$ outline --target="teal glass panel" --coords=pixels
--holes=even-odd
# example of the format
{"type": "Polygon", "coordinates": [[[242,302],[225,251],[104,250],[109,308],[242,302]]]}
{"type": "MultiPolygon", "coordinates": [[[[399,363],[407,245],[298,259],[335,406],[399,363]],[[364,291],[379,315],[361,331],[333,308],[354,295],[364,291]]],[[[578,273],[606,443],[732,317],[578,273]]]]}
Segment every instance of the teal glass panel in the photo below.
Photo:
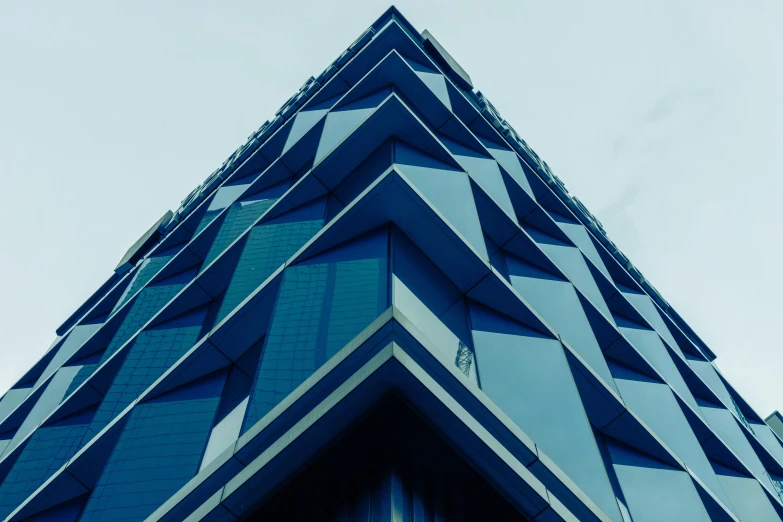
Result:
{"type": "Polygon", "coordinates": [[[321,229],[324,223],[321,218],[301,221],[287,222],[274,222],[257,226],[250,231],[249,236],[227,290],[217,318],[216,323],[223,319],[243,300],[321,229]]]}
{"type": "Polygon", "coordinates": [[[219,209],[206,211],[204,215],[200,221],[193,235],[193,237],[197,236],[200,232],[208,226],[220,213],[224,209],[220,208],[219,209]]]}
{"type": "Polygon", "coordinates": [[[674,362],[670,353],[664,345],[657,333],[618,316],[615,320],[619,329],[630,343],[641,353],[679,395],[684,400],[692,407],[695,412],[701,414],[694,398],[674,362]]]}
{"type": "Polygon", "coordinates": [[[742,522],[779,522],[780,519],[760,485],[755,479],[742,475],[719,464],[714,463],[715,470],[720,481],[730,500],[727,505],[731,508],[742,522]]]}
{"type": "Polygon", "coordinates": [[[728,501],[710,463],[677,402],[668,386],[652,380],[630,369],[617,365],[612,365],[612,371],[622,397],[628,408],[639,416],[661,439],[699,478],[725,505],[728,501]]]}
{"type": "Polygon", "coordinates": [[[645,294],[641,294],[618,284],[618,287],[624,295],[659,334],[670,346],[684,356],[681,350],[663,320],[659,314],[658,310],[650,298],[645,294]]]}
{"type": "Polygon", "coordinates": [[[140,333],[131,347],[127,356],[105,396],[90,426],[89,438],[96,434],[132,402],[194,345],[198,338],[206,313],[205,307],[186,315],[140,333]]]}
{"type": "Polygon", "coordinates": [[[139,290],[145,286],[181,249],[181,247],[176,247],[158,255],[147,258],[139,268],[135,277],[115,307],[115,311],[118,309],[139,290]]]}
{"type": "MultiPolygon", "coordinates": [[[[84,343],[88,339],[97,331],[99,330],[103,323],[93,323],[91,324],[83,324],[75,326],[58,349],[56,354],[53,356],[46,369],[36,381],[34,388],[44,382],[60,368],[84,343]]],[[[3,416],[0,412],[0,421],[3,416]]]]}
{"type": "Polygon", "coordinates": [[[142,521],[197,473],[219,402],[224,377],[213,377],[195,387],[173,392],[169,395],[135,406],[87,504],[80,521],[142,521]]]}
{"type": "Polygon", "coordinates": [[[442,135],[438,137],[450,151],[461,166],[498,205],[509,217],[513,222],[517,221],[515,212],[509,196],[497,162],[493,158],[487,157],[472,150],[442,135]]]}
{"type": "Polygon", "coordinates": [[[710,362],[688,356],[686,358],[689,365],[694,371],[709,387],[727,408],[734,409],[734,402],[728,390],[715,369],[710,362]]]}
{"type": "Polygon", "coordinates": [[[296,143],[328,113],[329,107],[335,103],[337,99],[333,98],[324,103],[314,107],[309,110],[302,110],[296,115],[282,152],[284,153],[296,143]]]}
{"type": "Polygon", "coordinates": [[[589,422],[586,415],[562,346],[558,341],[544,336],[510,319],[479,305],[471,305],[471,318],[476,357],[482,389],[536,443],[599,507],[616,520],[620,518],[617,503],[589,422]]]}
{"type": "Polygon", "coordinates": [[[135,301],[101,358],[99,365],[109,358],[145,324],[167,304],[192,278],[196,274],[192,269],[162,281],[158,284],[144,288],[135,301]]]}
{"type": "Polygon", "coordinates": [[[550,216],[555,220],[559,227],[568,237],[596,267],[606,276],[609,281],[613,281],[598,251],[587,230],[582,224],[573,222],[570,220],[553,212],[549,212],[550,216]]]}
{"type": "Polygon", "coordinates": [[[775,457],[777,461],[783,464],[783,447],[781,443],[770,427],[765,424],[760,424],[749,420],[749,426],[759,440],[770,453],[775,457]]]}
{"type": "Polygon", "coordinates": [[[773,492],[774,487],[763,465],[734,416],[726,409],[712,406],[705,402],[700,402],[701,409],[708,423],[717,434],[754,474],[756,478],[763,482],[773,492]]]}
{"type": "Polygon", "coordinates": [[[606,317],[608,321],[613,322],[612,316],[596,283],[583,255],[578,249],[534,229],[530,228],[528,232],[541,248],[569,278],[576,288],[589,298],[590,302],[606,317]]]}
{"type": "Polygon", "coordinates": [[[534,199],[534,194],[516,152],[500,146],[488,140],[479,138],[493,157],[525,191],[530,197],[534,199]]]}
{"type": "Polygon", "coordinates": [[[607,445],[615,471],[634,522],[666,522],[670,521],[709,522],[710,518],[689,475],[683,471],[673,468],[625,446],[608,441],[607,445]]]}
{"type": "Polygon", "coordinates": [[[33,434],[0,487],[0,518],[4,518],[10,513],[72,457],[79,450],[94,410],[79,413],[52,425],[40,427],[33,434]]]}
{"type": "Polygon", "coordinates": [[[390,93],[390,89],[384,89],[331,112],[326,117],[324,128],[317,149],[314,160],[315,165],[328,154],[364,120],[371,114],[374,110],[390,93]]]}
{"type": "Polygon", "coordinates": [[[202,270],[205,268],[260,217],[278,198],[268,198],[234,203],[228,211],[225,219],[202,265],[202,270]]]}
{"type": "Polygon", "coordinates": [[[512,285],[517,291],[592,368],[610,386],[616,388],[604,357],[573,286],[570,282],[559,279],[508,254],[506,259],[512,285]]]}
{"type": "Polygon", "coordinates": [[[437,71],[423,65],[410,59],[406,59],[407,62],[423,82],[450,111],[452,110],[445,77],[437,71]]]}
{"type": "Polygon", "coordinates": [[[345,244],[298,265],[289,266],[286,270],[254,383],[242,432],[259,420],[333,355],[350,341],[388,307],[388,294],[387,255],[388,235],[385,229],[345,244]]]}
{"type": "Polygon", "coordinates": [[[483,238],[483,233],[474,201],[469,179],[467,174],[411,147],[398,143],[396,149],[395,162],[402,173],[483,258],[487,259],[487,251],[483,238]]]}

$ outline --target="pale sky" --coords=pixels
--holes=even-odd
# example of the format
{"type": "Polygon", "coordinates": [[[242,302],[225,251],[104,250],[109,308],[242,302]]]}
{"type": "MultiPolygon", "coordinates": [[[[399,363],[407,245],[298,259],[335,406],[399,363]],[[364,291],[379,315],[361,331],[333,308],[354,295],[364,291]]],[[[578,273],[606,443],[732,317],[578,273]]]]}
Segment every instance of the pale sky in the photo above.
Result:
{"type": "MultiPolygon", "coordinates": [[[[777,327],[783,323],[780,274],[783,179],[783,70],[781,66],[783,3],[779,0],[531,1],[405,1],[396,4],[418,30],[429,29],[471,76],[474,83],[602,223],[615,242],[713,350],[723,373],[762,417],[783,406],[783,352],[777,327]]],[[[0,394],[12,385],[48,349],[58,326],[107,278],[128,247],[168,209],[172,209],[311,76],[316,76],[389,6],[378,1],[90,2],[0,0],[0,181],[3,196],[0,223],[0,394]]]]}

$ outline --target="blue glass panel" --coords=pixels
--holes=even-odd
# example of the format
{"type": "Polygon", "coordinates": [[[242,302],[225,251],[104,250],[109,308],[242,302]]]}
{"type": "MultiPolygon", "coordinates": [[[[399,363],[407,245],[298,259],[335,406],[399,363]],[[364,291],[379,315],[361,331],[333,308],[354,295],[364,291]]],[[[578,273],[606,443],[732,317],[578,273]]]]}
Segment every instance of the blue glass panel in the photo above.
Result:
{"type": "Polygon", "coordinates": [[[17,430],[8,448],[13,448],[25,437],[39,425],[61,402],[65,396],[73,379],[79,371],[79,367],[67,366],[59,369],[50,380],[45,389],[32,408],[21,425],[17,430]]]}
{"type": "Polygon", "coordinates": [[[665,522],[670,521],[709,522],[710,519],[688,474],[652,459],[629,448],[608,441],[607,446],[618,478],[634,522],[665,522]]]}
{"type": "Polygon", "coordinates": [[[401,171],[422,194],[467,241],[482,257],[487,258],[487,251],[483,239],[483,234],[467,174],[443,163],[417,150],[401,144],[397,144],[395,161],[401,171]]]}
{"type": "MultiPolygon", "coordinates": [[[[104,323],[94,323],[75,326],[65,339],[48,365],[45,371],[41,374],[34,387],[39,385],[49,378],[53,373],[59,369],[61,365],[75,353],[87,339],[91,337],[104,323]]],[[[0,420],[4,416],[0,413],[0,420]]]]}
{"type": "Polygon", "coordinates": [[[219,188],[215,194],[207,209],[207,213],[218,211],[227,207],[239,198],[249,186],[249,183],[238,183],[240,184],[225,185],[219,188]]]}
{"type": "Polygon", "coordinates": [[[219,322],[292,255],[321,229],[324,221],[318,220],[260,225],[251,230],[247,241],[222,303],[216,322],[219,322]]]}
{"type": "Polygon", "coordinates": [[[609,386],[616,388],[604,357],[590,326],[578,297],[571,283],[559,279],[530,265],[511,255],[506,255],[512,285],[519,293],[591,367],[594,371],[600,375],[609,386]]]}
{"type": "Polygon", "coordinates": [[[278,198],[268,198],[234,203],[229,210],[223,223],[202,265],[202,269],[206,267],[235,240],[259,218],[278,198]]]}
{"type": "Polygon", "coordinates": [[[555,220],[560,228],[569,238],[596,267],[606,276],[610,282],[612,279],[595,245],[591,239],[589,233],[581,223],[575,223],[568,219],[553,212],[550,212],[551,217],[555,220]]]}
{"type": "Polygon", "coordinates": [[[441,135],[440,139],[452,153],[457,161],[468,173],[494,200],[514,222],[518,221],[497,163],[494,159],[481,155],[454,141],[441,135]]]}
{"type": "Polygon", "coordinates": [[[693,408],[695,412],[699,413],[699,408],[689,389],[671,357],[670,353],[664,345],[657,333],[618,316],[615,320],[619,329],[630,343],[635,347],[666,380],[671,387],[693,408]]]}
{"type": "Polygon", "coordinates": [[[219,402],[219,393],[210,397],[191,398],[172,400],[161,399],[136,405],[85,508],[81,521],[120,521],[143,520],[197,473],[199,465],[219,402]]]}
{"type": "Polygon", "coordinates": [[[589,298],[593,305],[597,307],[609,321],[613,321],[612,315],[609,310],[588,266],[585,259],[579,250],[548,235],[531,228],[528,232],[541,248],[557,265],[580,291],[589,298]]]}
{"type": "MultiPolygon", "coordinates": [[[[282,152],[284,153],[297,142],[317,123],[328,113],[329,107],[314,110],[300,111],[296,116],[282,152]]],[[[334,103],[335,99],[327,100],[327,103],[334,103]]]]}
{"type": "Polygon", "coordinates": [[[734,404],[733,400],[725,385],[710,362],[688,356],[686,360],[695,373],[702,379],[724,404],[728,408],[733,408],[734,404]]]}
{"type": "Polygon", "coordinates": [[[285,272],[274,314],[253,387],[242,432],[260,419],[327,360],[365,328],[388,306],[387,247],[388,240],[385,229],[311,259],[304,264],[288,267],[285,272]]]}
{"type": "Polygon", "coordinates": [[[207,309],[201,309],[139,334],[102,402],[90,427],[89,438],[96,434],[133,401],[194,345],[198,338],[207,309]]]}
{"type": "Polygon", "coordinates": [[[622,397],[628,408],[639,416],[661,439],[674,452],[725,505],[729,503],[714,473],[711,465],[669,387],[624,367],[613,365],[612,371],[622,397]]]}
{"type": "Polygon", "coordinates": [[[450,111],[452,108],[447,87],[445,77],[437,71],[429,68],[412,60],[406,59],[406,62],[413,68],[417,75],[437,97],[450,111]]]}
{"type": "Polygon", "coordinates": [[[564,472],[608,514],[616,519],[620,518],[616,500],[604,468],[601,456],[583,407],[561,344],[481,306],[470,306],[474,343],[482,390],[516,423],[523,429],[564,472]]]}
{"type": "Polygon", "coordinates": [[[708,423],[717,434],[754,474],[756,478],[765,483],[770,490],[774,491],[774,486],[770,480],[763,465],[733,415],[726,409],[713,407],[705,403],[701,403],[701,409],[708,423]]]}
{"type": "Polygon", "coordinates": [[[219,215],[223,208],[219,208],[219,209],[207,211],[202,218],[197,227],[195,233],[194,231],[193,238],[197,235],[205,228],[219,215]]]}
{"type": "Polygon", "coordinates": [[[80,497],[58,505],[52,508],[37,514],[24,520],[27,522],[75,522],[80,515],[86,501],[86,496],[80,496],[80,497]]]}
{"type": "Polygon", "coordinates": [[[58,423],[38,428],[32,435],[30,440],[9,472],[0,488],[0,518],[4,518],[70,459],[79,449],[93,412],[87,411],[63,420],[58,423]]]}
{"type": "Polygon", "coordinates": [[[2,420],[16,408],[27,396],[31,390],[31,388],[18,388],[14,389],[10,389],[5,393],[0,401],[0,420],[2,420]]]}
{"type": "Polygon", "coordinates": [[[533,192],[516,152],[501,147],[488,140],[479,138],[493,157],[525,191],[531,198],[535,198],[533,192]]]}
{"type": "Polygon", "coordinates": [[[739,474],[734,471],[714,463],[718,478],[731,501],[726,505],[731,507],[742,522],[780,522],[779,518],[759,483],[753,479],[739,474]]]}
{"type": "Polygon", "coordinates": [[[769,426],[750,421],[749,424],[755,435],[768,451],[775,457],[778,462],[783,463],[783,447],[778,439],[769,426]]]}
{"type": "Polygon", "coordinates": [[[146,285],[181,249],[180,246],[163,253],[146,259],[138,270],[136,275],[131,283],[115,307],[114,312],[118,309],[132,296],[140,289],[146,285]]]}
{"type": "Polygon", "coordinates": [[[330,152],[364,120],[388,95],[390,91],[385,89],[329,113],[326,117],[325,124],[315,156],[314,163],[318,163],[324,156],[330,152]]]}
{"type": "Polygon", "coordinates": [[[194,275],[194,271],[187,271],[166,280],[156,285],[144,288],[135,301],[103,355],[99,363],[101,364],[117,351],[122,345],[170,301],[185,285],[194,275]]]}
{"type": "Polygon", "coordinates": [[[671,334],[650,297],[645,294],[641,294],[627,288],[622,285],[618,284],[618,287],[626,298],[630,301],[641,314],[671,347],[679,352],[683,355],[678,345],[671,334]]]}

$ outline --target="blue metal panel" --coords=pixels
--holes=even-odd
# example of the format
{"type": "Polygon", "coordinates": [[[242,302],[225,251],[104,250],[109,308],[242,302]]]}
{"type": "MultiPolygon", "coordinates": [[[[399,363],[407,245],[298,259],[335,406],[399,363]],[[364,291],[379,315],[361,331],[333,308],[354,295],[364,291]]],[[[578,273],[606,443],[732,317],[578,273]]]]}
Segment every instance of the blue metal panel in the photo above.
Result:
{"type": "Polygon", "coordinates": [[[509,319],[480,306],[475,306],[470,309],[474,342],[482,389],[496,403],[527,433],[531,435],[543,451],[584,491],[608,514],[620,521],[620,514],[610,483],[603,466],[600,453],[584,410],[561,345],[558,341],[547,338],[509,319]]]}

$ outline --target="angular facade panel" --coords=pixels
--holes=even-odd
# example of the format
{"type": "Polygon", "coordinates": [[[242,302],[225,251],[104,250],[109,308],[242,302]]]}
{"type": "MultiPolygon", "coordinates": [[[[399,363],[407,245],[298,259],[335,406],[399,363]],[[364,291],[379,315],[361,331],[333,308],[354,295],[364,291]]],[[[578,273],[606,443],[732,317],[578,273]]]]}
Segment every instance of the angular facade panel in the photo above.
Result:
{"type": "Polygon", "coordinates": [[[431,35],[420,33],[392,7],[317,77],[312,78],[168,218],[123,267],[60,328],[53,347],[0,400],[0,517],[9,520],[255,520],[458,521],[462,520],[617,521],[783,520],[783,443],[715,368],[711,351],[606,236],[599,221],[584,208],[480,92],[471,90],[467,74],[431,35]]]}

